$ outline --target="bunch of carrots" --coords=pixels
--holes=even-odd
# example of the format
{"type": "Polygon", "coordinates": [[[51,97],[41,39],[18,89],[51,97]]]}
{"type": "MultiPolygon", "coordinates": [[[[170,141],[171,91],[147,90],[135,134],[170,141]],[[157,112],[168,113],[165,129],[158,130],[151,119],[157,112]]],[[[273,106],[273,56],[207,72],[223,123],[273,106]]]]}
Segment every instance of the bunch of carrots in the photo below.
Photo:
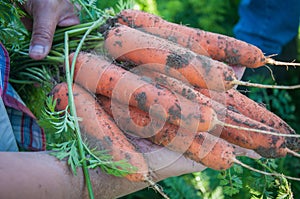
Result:
{"type": "MultiPolygon", "coordinates": [[[[271,158],[285,157],[288,153],[298,156],[297,152],[300,148],[299,136],[285,121],[236,90],[235,85],[260,86],[257,84],[239,81],[231,66],[243,66],[253,68],[260,67],[269,64],[279,65],[283,64],[265,56],[261,50],[252,45],[230,37],[168,22],[157,16],[136,10],[124,10],[101,27],[100,31],[105,37],[104,45],[107,55],[100,55],[84,52],[79,53],[76,57],[72,53],[69,57],[70,63],[75,62],[73,94],[76,107],[77,115],[81,118],[80,125],[86,135],[93,139],[97,140],[98,147],[108,150],[116,161],[125,159],[137,170],[125,177],[132,181],[144,181],[148,179],[149,169],[143,156],[127,138],[126,133],[147,139],[154,143],[183,154],[187,157],[212,169],[221,170],[230,168],[234,163],[243,164],[236,157],[242,155],[235,152],[237,146],[255,151],[262,157],[271,158]]],[[[60,83],[54,87],[52,93],[57,102],[56,110],[64,110],[68,104],[68,89],[66,83],[60,83]]],[[[296,89],[300,86],[284,86],[262,85],[260,87],[296,89]]]]}

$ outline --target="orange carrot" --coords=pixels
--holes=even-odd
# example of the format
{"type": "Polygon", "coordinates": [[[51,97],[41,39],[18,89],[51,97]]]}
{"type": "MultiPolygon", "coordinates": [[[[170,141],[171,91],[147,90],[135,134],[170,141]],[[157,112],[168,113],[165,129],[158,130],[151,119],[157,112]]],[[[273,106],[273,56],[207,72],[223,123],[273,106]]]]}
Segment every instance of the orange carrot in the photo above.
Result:
{"type": "MultiPolygon", "coordinates": [[[[119,145],[118,150],[111,150],[114,158],[119,157],[123,158],[124,157],[138,169],[140,173],[130,174],[125,177],[132,181],[148,181],[158,191],[167,198],[167,197],[156,184],[147,178],[148,172],[147,164],[145,163],[142,155],[136,152],[135,148],[128,143],[126,138],[121,140],[122,132],[115,134],[118,131],[111,127],[115,126],[119,130],[115,125],[112,119],[109,119],[107,115],[104,117],[104,112],[100,106],[88,92],[81,88],[84,94],[86,94],[82,101],[78,104],[76,98],[80,98],[81,95],[80,90],[78,93],[76,88],[74,94],[74,95],[78,110],[77,111],[79,116],[81,112],[86,115],[87,120],[83,118],[81,124],[84,130],[88,130],[91,129],[92,131],[90,136],[102,141],[103,146],[109,146],[114,148],[114,144],[119,145]],[[98,121],[105,128],[105,135],[102,130],[100,134],[96,133],[100,129],[98,121]],[[95,118],[100,120],[92,123],[90,122],[95,121],[95,118]],[[91,124],[98,124],[98,127],[94,128],[96,127],[91,124]],[[119,151],[121,146],[124,151],[119,151]],[[87,123],[87,126],[82,124],[87,123]],[[92,111],[95,114],[91,114],[92,111]],[[108,125],[109,121],[111,123],[108,125]],[[107,135],[106,133],[110,133],[107,135]]],[[[208,162],[221,160],[222,162],[226,161],[229,166],[234,162],[254,171],[267,175],[278,176],[282,176],[282,174],[274,173],[266,173],[250,167],[236,159],[233,151],[229,150],[227,151],[226,149],[231,147],[230,145],[226,145],[222,146],[217,144],[218,148],[213,148],[214,154],[211,159],[207,158],[208,162]],[[222,155],[218,156],[221,151],[222,155]]],[[[52,93],[55,99],[61,99],[57,101],[64,102],[64,103],[59,103],[57,109],[60,110],[66,109],[60,105],[63,105],[68,100],[67,86],[63,86],[59,85],[54,89],[52,93]]],[[[289,179],[295,180],[299,180],[299,178],[284,176],[289,179]]],[[[198,150],[198,145],[192,145],[194,150],[198,150]]],[[[210,141],[215,142],[215,140],[208,139],[210,144],[210,141]]],[[[202,144],[207,140],[201,139],[203,140],[202,144]]],[[[224,169],[221,166],[220,169],[224,169]]],[[[202,147],[207,145],[201,146],[202,147]]]]}
{"type": "Polygon", "coordinates": [[[242,81],[238,80],[233,69],[222,62],[215,60],[203,55],[199,55],[188,49],[162,38],[151,35],[124,25],[116,24],[105,33],[105,47],[113,58],[123,62],[125,61],[139,65],[144,65],[151,69],[175,78],[187,80],[191,85],[202,88],[207,88],[211,90],[222,91],[232,89],[235,85],[252,86],[263,88],[294,89],[300,88],[300,85],[289,86],[273,85],[264,85],[242,81]]]}
{"type": "MultiPolygon", "coordinates": [[[[234,89],[231,89],[225,92],[221,95],[213,91],[210,91],[206,89],[196,89],[201,93],[208,97],[214,96],[214,100],[225,105],[228,109],[246,116],[261,123],[269,126],[277,130],[282,133],[291,134],[296,134],[296,132],[283,120],[275,114],[265,108],[246,96],[234,89]]],[[[286,137],[286,147],[292,150],[296,151],[300,151],[300,139],[293,137],[286,137]]]]}
{"type": "Polygon", "coordinates": [[[198,87],[221,91],[230,89],[234,86],[233,81],[237,79],[232,68],[225,64],[202,55],[199,55],[187,49],[161,38],[145,33],[123,25],[117,25],[107,31],[105,42],[105,47],[112,57],[120,61],[128,61],[140,65],[146,65],[150,68],[164,74],[180,79],[184,78],[188,80],[190,84],[198,87]]]}
{"type": "MultiPolygon", "coordinates": [[[[222,121],[226,124],[230,124],[243,127],[258,129],[265,131],[266,130],[270,132],[278,132],[287,134],[291,133],[290,129],[280,128],[280,131],[279,131],[260,122],[247,117],[247,113],[241,114],[235,112],[230,109],[228,109],[222,104],[214,100],[214,98],[218,98],[220,102],[227,100],[222,93],[213,92],[212,98],[209,98],[185,83],[178,80],[156,72],[154,71],[145,69],[141,67],[131,70],[137,74],[146,76],[171,90],[180,94],[185,97],[198,103],[207,106],[212,107],[218,115],[218,119],[222,121]]],[[[210,132],[230,142],[245,148],[256,150],[259,154],[265,157],[281,157],[286,155],[287,151],[284,144],[285,139],[286,138],[274,135],[268,135],[256,132],[247,131],[226,126],[218,125],[218,129],[214,129],[210,132]]],[[[284,123],[279,117],[277,122],[284,123]]],[[[230,103],[237,103],[236,100],[230,103]]],[[[243,107],[239,108],[243,110],[243,107]]],[[[263,111],[267,113],[267,110],[263,111]]]]}
{"type": "MultiPolygon", "coordinates": [[[[192,132],[197,131],[207,131],[214,127],[217,118],[215,112],[210,108],[206,106],[201,106],[186,99],[152,82],[147,82],[143,78],[121,68],[115,65],[101,57],[90,54],[80,53],[76,60],[74,76],[75,81],[91,92],[104,95],[125,104],[128,104],[147,112],[151,110],[158,120],[165,120],[178,126],[188,129],[192,132]]],[[[70,59],[71,61],[74,55],[70,55],[70,59]]]]}
{"type": "Polygon", "coordinates": [[[124,131],[142,137],[146,138],[156,144],[167,147],[169,149],[183,154],[187,157],[208,167],[217,170],[222,170],[230,168],[234,162],[232,161],[235,157],[233,146],[225,141],[205,132],[192,133],[179,128],[180,127],[167,123],[162,123],[150,118],[150,115],[132,106],[126,108],[125,106],[119,103],[111,103],[111,99],[99,95],[97,97],[103,109],[109,113],[115,120],[118,126],[124,131]]]}
{"type": "Polygon", "coordinates": [[[256,68],[266,64],[279,65],[300,65],[297,63],[287,63],[275,61],[269,57],[264,56],[264,54],[259,48],[255,46],[232,37],[206,31],[169,22],[155,15],[141,11],[128,9],[122,11],[116,16],[116,20],[120,23],[152,34],[172,41],[192,50],[196,53],[212,57],[213,59],[228,63],[230,65],[241,65],[252,68],[256,68]]]}
{"type": "MultiPolygon", "coordinates": [[[[204,132],[198,132],[195,136],[190,146],[184,154],[186,158],[187,157],[191,159],[201,163],[213,169],[219,170],[223,170],[231,167],[233,163],[238,164],[252,171],[260,173],[264,175],[282,177],[292,180],[300,181],[300,179],[295,177],[287,176],[277,173],[270,173],[259,170],[251,167],[235,158],[236,155],[234,149],[235,147],[223,140],[216,137],[212,136],[208,133],[204,132]]],[[[111,115],[112,113],[111,109],[115,109],[116,113],[120,114],[118,118],[118,124],[128,129],[128,121],[133,120],[137,124],[142,126],[149,124],[149,116],[144,112],[133,107],[129,107],[130,113],[129,117],[127,111],[124,112],[124,106],[120,104],[115,104],[110,108],[110,99],[100,96],[101,100],[100,103],[111,115]]],[[[174,150],[180,151],[186,143],[182,142],[174,142],[173,140],[177,139],[178,136],[180,141],[181,139],[186,140],[186,136],[190,136],[190,134],[186,134],[186,132],[182,135],[180,131],[175,130],[175,135],[173,127],[178,128],[175,126],[170,124],[166,124],[171,128],[164,128],[160,131],[149,131],[157,134],[149,138],[152,141],[157,143],[163,145],[174,150]]],[[[133,129],[134,134],[136,131],[136,125],[133,129]]],[[[255,154],[253,158],[258,158],[255,154]]],[[[137,131],[139,135],[142,132],[137,131]]]]}
{"type": "MultiPolygon", "coordinates": [[[[142,154],[136,150],[134,146],[130,143],[120,129],[116,125],[113,120],[99,105],[92,95],[78,85],[74,84],[73,88],[74,98],[77,114],[82,120],[79,123],[81,128],[86,134],[89,139],[89,141],[93,141],[92,145],[93,144],[101,150],[106,150],[113,156],[113,160],[127,160],[132,166],[132,170],[135,173],[131,173],[125,176],[128,180],[133,181],[143,181],[147,180],[148,171],[148,167],[146,162],[142,154]]],[[[64,110],[68,102],[68,89],[66,83],[56,84],[52,91],[52,94],[57,101],[56,110],[64,110]]]]}
{"type": "MultiPolygon", "coordinates": [[[[194,103],[184,98],[180,95],[176,95],[169,90],[157,85],[145,82],[145,78],[136,75],[110,63],[98,56],[89,54],[79,54],[75,68],[75,81],[79,83],[89,90],[117,100],[122,103],[137,107],[142,110],[148,112],[152,110],[155,118],[159,120],[164,120],[186,129],[191,132],[208,131],[219,124],[229,127],[230,124],[220,121],[211,107],[200,103],[194,103]]],[[[228,121],[235,124],[234,128],[244,132],[243,138],[245,145],[251,145],[247,147],[256,148],[263,145],[257,144],[260,139],[266,140],[262,152],[272,148],[276,149],[281,148],[280,144],[285,140],[280,136],[267,136],[260,133],[265,130],[269,133],[276,133],[276,130],[268,127],[262,127],[256,124],[251,130],[250,134],[247,132],[255,121],[250,122],[241,116],[234,119],[230,118],[228,121]],[[256,142],[248,141],[253,139],[250,135],[257,137],[256,142]]],[[[236,140],[240,139],[239,132],[235,130],[236,134],[233,138],[236,140]]],[[[233,139],[232,134],[227,134],[228,139],[233,139]]],[[[266,152],[265,157],[268,154],[278,154],[276,153],[266,152]]],[[[73,59],[71,54],[70,59],[73,59]]]]}

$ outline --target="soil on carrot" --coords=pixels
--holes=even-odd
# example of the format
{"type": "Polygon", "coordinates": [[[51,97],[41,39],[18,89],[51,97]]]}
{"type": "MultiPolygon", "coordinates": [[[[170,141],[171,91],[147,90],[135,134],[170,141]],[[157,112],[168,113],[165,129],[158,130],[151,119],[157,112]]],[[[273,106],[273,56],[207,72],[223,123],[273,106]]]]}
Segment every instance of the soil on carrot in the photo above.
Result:
{"type": "Polygon", "coordinates": [[[199,55],[195,57],[200,61],[201,64],[202,62],[202,67],[204,68],[206,75],[210,75],[209,74],[212,68],[211,63],[211,62],[205,59],[203,59],[203,56],[199,56],[199,55]]]}
{"type": "Polygon", "coordinates": [[[197,98],[195,97],[197,97],[195,93],[194,92],[193,93],[191,89],[186,89],[184,88],[181,93],[183,96],[190,100],[193,100],[197,98]]]}
{"type": "Polygon", "coordinates": [[[166,64],[170,67],[177,69],[183,68],[187,66],[190,62],[192,58],[193,57],[191,53],[187,52],[184,54],[179,54],[175,52],[171,53],[167,57],[166,64]]]}
{"type": "Polygon", "coordinates": [[[138,108],[139,108],[144,111],[147,111],[147,107],[146,103],[147,99],[147,96],[145,92],[140,92],[142,93],[138,93],[135,97],[135,99],[138,103],[138,108]]]}
{"type": "MultiPolygon", "coordinates": [[[[270,158],[274,157],[278,157],[278,148],[276,147],[267,148],[263,147],[260,147],[255,150],[258,154],[259,154],[264,157],[270,157],[270,158]]],[[[283,146],[282,148],[284,148],[283,146]]]]}
{"type": "Polygon", "coordinates": [[[171,106],[168,111],[169,114],[174,120],[179,119],[182,117],[181,113],[181,109],[179,105],[177,103],[175,108],[175,106],[171,106]]]}
{"type": "Polygon", "coordinates": [[[105,37],[103,38],[106,38],[108,30],[112,27],[114,27],[116,25],[117,19],[115,18],[110,18],[106,20],[106,23],[105,23],[99,27],[98,31],[105,37]]]}

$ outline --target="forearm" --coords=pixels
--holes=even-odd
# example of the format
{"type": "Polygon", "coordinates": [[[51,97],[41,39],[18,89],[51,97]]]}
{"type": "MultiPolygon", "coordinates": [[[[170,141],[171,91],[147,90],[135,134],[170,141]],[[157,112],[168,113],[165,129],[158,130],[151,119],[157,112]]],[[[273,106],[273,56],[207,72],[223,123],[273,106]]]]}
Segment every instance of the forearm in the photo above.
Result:
{"type": "MultiPolygon", "coordinates": [[[[77,177],[72,173],[65,161],[60,161],[45,152],[0,152],[0,189],[1,197],[6,198],[46,198],[65,199],[70,198],[74,199],[79,198],[88,198],[88,193],[84,181],[84,177],[81,169],[78,169],[77,177]]],[[[146,151],[145,156],[151,171],[151,176],[155,182],[159,181],[165,178],[203,170],[205,167],[186,158],[179,154],[157,146],[142,140],[139,144],[143,145],[143,149],[146,151]]],[[[90,174],[95,198],[115,198],[123,196],[149,186],[149,184],[141,182],[137,183],[130,182],[125,178],[120,178],[105,174],[98,169],[90,170],[90,174]]]]}
{"type": "Polygon", "coordinates": [[[65,162],[60,162],[46,153],[24,152],[17,153],[9,152],[0,152],[0,158],[1,162],[0,173],[1,178],[0,185],[0,191],[3,198],[36,198],[37,196],[40,198],[80,198],[80,193],[83,189],[82,178],[80,172],[76,178],[72,175],[71,175],[66,166],[65,162]]]}
{"type": "MultiPolygon", "coordinates": [[[[54,198],[58,199],[61,198],[70,198],[74,199],[79,198],[88,198],[88,194],[84,182],[83,174],[79,168],[77,176],[73,175],[69,169],[65,161],[58,161],[55,157],[51,156],[46,153],[28,152],[21,153],[5,152],[0,152],[0,158],[1,162],[0,173],[1,178],[0,183],[0,189],[1,197],[6,198],[54,198]]],[[[124,178],[115,177],[103,173],[98,169],[90,171],[91,178],[93,186],[93,190],[96,198],[114,198],[143,188],[148,185],[145,183],[133,183],[124,178]]]]}

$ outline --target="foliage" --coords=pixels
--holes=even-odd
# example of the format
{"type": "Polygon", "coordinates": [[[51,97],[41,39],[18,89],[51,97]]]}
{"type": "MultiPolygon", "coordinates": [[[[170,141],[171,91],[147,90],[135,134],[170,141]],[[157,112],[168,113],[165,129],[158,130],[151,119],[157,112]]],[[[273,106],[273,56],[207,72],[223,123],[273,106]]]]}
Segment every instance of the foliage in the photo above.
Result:
{"type": "Polygon", "coordinates": [[[170,177],[172,178],[165,179],[161,185],[163,188],[166,194],[171,198],[198,198],[200,195],[199,191],[196,190],[187,180],[182,177],[170,177]]]}
{"type": "Polygon", "coordinates": [[[49,96],[46,100],[45,104],[45,108],[41,111],[43,113],[42,114],[39,118],[39,125],[42,126],[47,133],[47,141],[50,145],[52,143],[65,142],[74,139],[74,135],[69,131],[75,131],[74,121],[75,119],[68,111],[68,105],[65,110],[60,111],[56,111],[55,108],[57,101],[53,100],[52,96],[49,96]]]}
{"type": "Polygon", "coordinates": [[[239,193],[240,189],[244,186],[243,185],[241,178],[237,175],[239,175],[243,173],[243,171],[242,167],[238,165],[234,165],[232,168],[219,173],[217,177],[220,179],[220,186],[224,187],[223,188],[223,192],[225,195],[232,196],[239,193]]]}
{"type": "Polygon", "coordinates": [[[58,67],[51,67],[41,66],[39,67],[30,67],[26,68],[17,75],[19,75],[18,80],[14,79],[10,79],[11,82],[18,85],[16,88],[21,95],[23,100],[25,101],[28,107],[33,113],[37,118],[40,118],[42,113],[41,109],[45,106],[45,101],[54,84],[59,80],[58,73],[58,67]]]}
{"type": "Polygon", "coordinates": [[[164,19],[178,23],[185,24],[194,27],[209,31],[215,32],[227,35],[232,35],[232,29],[233,25],[237,22],[238,16],[236,11],[238,6],[239,1],[237,0],[222,1],[216,0],[189,0],[185,1],[175,0],[165,1],[161,0],[157,0],[157,5],[159,13],[164,19]]]}
{"type": "Polygon", "coordinates": [[[122,10],[128,8],[133,8],[146,11],[154,14],[158,14],[157,5],[156,1],[154,0],[118,0],[104,1],[100,1],[98,0],[96,4],[98,8],[103,9],[112,9],[117,13],[122,10]]]}
{"type": "Polygon", "coordinates": [[[15,47],[13,48],[18,48],[19,46],[18,44],[20,40],[24,40],[24,36],[26,33],[26,31],[24,27],[19,19],[20,17],[25,15],[25,14],[18,6],[14,6],[15,3],[23,4],[23,0],[19,0],[14,3],[11,2],[13,1],[7,0],[3,0],[1,1],[0,2],[0,34],[1,42],[6,46],[10,48],[15,47]]]}
{"type": "MultiPolygon", "coordinates": [[[[225,171],[217,171],[210,169],[203,170],[204,171],[166,179],[159,183],[163,187],[165,192],[168,193],[171,198],[192,198],[215,199],[232,199],[249,198],[253,199],[272,198],[293,198],[294,192],[292,188],[292,184],[283,178],[268,176],[244,169],[238,165],[232,165],[234,166],[225,171]]],[[[279,160],[264,159],[257,161],[247,158],[243,158],[243,161],[252,166],[266,172],[272,172],[278,169],[279,160]]],[[[137,199],[148,198],[149,195],[152,198],[163,198],[152,190],[146,189],[141,190],[141,191],[134,193],[122,198],[123,199],[135,198],[137,199]]]]}
{"type": "Polygon", "coordinates": [[[77,172],[78,171],[76,171],[79,166],[81,166],[80,160],[80,156],[79,154],[77,145],[75,140],[72,140],[57,144],[55,144],[51,143],[50,146],[54,152],[50,153],[59,159],[60,160],[67,158],[67,162],[71,167],[72,171],[76,176],[77,172]]]}

